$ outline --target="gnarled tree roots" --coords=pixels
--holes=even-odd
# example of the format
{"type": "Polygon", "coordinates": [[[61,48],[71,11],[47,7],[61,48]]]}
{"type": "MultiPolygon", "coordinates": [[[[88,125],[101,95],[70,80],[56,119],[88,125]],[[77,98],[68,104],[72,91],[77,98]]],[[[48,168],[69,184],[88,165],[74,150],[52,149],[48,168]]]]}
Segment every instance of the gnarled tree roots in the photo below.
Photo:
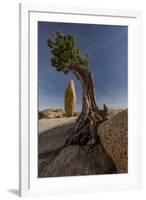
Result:
{"type": "Polygon", "coordinates": [[[67,146],[71,144],[77,144],[83,146],[85,146],[85,150],[88,151],[92,150],[93,145],[99,143],[98,128],[99,124],[104,121],[103,120],[100,114],[97,112],[90,111],[87,116],[82,113],[80,115],[77,119],[75,123],[73,131],[70,138],[67,140],[66,144],[67,146]]]}

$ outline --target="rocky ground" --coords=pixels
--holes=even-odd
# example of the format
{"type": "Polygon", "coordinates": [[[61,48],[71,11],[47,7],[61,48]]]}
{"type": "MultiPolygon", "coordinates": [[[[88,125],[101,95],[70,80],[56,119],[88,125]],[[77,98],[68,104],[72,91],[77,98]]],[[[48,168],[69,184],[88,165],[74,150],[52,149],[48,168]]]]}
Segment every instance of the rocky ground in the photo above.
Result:
{"type": "Polygon", "coordinates": [[[44,118],[40,120],[39,121],[39,133],[41,133],[47,130],[49,131],[50,130],[55,128],[59,128],[60,126],[64,126],[65,128],[65,125],[69,125],[70,123],[74,123],[74,122],[77,117],[70,117],[66,118],[68,117],[64,117],[62,118],[58,118],[60,119],[56,118],[48,119],[44,118]]]}
{"type": "MultiPolygon", "coordinates": [[[[110,114],[111,118],[105,122],[100,126],[98,131],[101,139],[101,143],[95,145],[93,149],[87,153],[86,149],[87,146],[82,147],[78,145],[71,145],[64,148],[66,140],[72,132],[73,125],[76,117],[71,117],[67,118],[63,116],[59,118],[58,117],[54,117],[50,119],[42,117],[39,121],[38,148],[38,176],[41,177],[71,176],[78,175],[87,175],[119,173],[127,173],[127,143],[122,141],[126,141],[123,136],[116,136],[119,134],[123,135],[127,135],[127,123],[127,119],[126,115],[127,111],[123,111],[119,110],[117,112],[115,111],[110,114]],[[122,159],[124,164],[120,164],[119,157],[122,159]],[[112,147],[108,147],[108,143],[112,143],[112,147]],[[120,149],[124,148],[123,153],[122,154],[120,149]],[[118,146],[118,139],[120,144],[118,146]],[[109,142],[110,138],[112,140],[109,142]],[[123,148],[123,144],[125,147],[123,148]]],[[[55,113],[59,112],[63,113],[62,111],[52,112],[54,111],[48,111],[55,113]]]]}

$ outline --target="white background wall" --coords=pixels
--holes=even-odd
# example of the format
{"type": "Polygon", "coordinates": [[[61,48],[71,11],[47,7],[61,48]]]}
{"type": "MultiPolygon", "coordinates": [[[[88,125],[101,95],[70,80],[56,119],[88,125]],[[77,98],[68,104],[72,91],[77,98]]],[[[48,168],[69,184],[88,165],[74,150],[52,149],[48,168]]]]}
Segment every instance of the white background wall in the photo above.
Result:
{"type": "MultiPolygon", "coordinates": [[[[18,37],[18,5],[19,1],[15,0],[4,0],[0,2],[0,70],[0,199],[15,199],[19,198],[17,194],[18,192],[18,154],[19,150],[18,145],[18,92],[19,87],[18,82],[18,51],[19,53],[18,44],[19,44],[18,37]]],[[[145,0],[70,0],[41,0],[37,2],[56,4],[59,5],[59,4],[63,5],[88,6],[100,8],[123,9],[136,9],[143,10],[143,65],[143,69],[146,65],[145,53],[146,51],[146,9],[145,0]]],[[[111,192],[81,195],[75,195],[67,196],[69,195],[60,196],[42,197],[37,199],[49,199],[53,200],[57,199],[61,200],[70,199],[96,199],[103,200],[107,199],[118,200],[128,199],[137,200],[137,199],[141,200],[146,199],[146,174],[144,169],[144,178],[143,189],[139,191],[111,192]]],[[[146,138],[144,134],[143,141],[144,150],[143,156],[144,160],[143,164],[143,168],[146,169],[146,156],[144,155],[146,151],[146,138]]],[[[146,78],[145,75],[146,70],[144,68],[144,78],[146,78]]],[[[144,101],[146,101],[146,97],[144,94],[144,101]]],[[[144,79],[144,85],[146,85],[146,81],[144,79]]],[[[145,119],[143,121],[145,122],[146,118],[144,114],[145,119]]],[[[144,125],[145,130],[146,132],[146,126],[144,125]]],[[[146,113],[146,106],[144,109],[146,113]]]]}

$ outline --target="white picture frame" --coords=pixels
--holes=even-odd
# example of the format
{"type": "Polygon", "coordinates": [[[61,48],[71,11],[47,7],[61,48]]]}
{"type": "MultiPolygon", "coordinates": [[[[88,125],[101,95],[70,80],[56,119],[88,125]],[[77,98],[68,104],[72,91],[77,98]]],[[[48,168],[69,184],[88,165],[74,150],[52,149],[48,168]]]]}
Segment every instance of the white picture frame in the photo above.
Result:
{"type": "Polygon", "coordinates": [[[142,60],[141,56],[142,54],[142,35],[141,31],[142,27],[142,15],[140,11],[114,10],[101,10],[97,8],[90,8],[66,7],[38,4],[19,4],[20,18],[19,24],[20,38],[19,56],[20,74],[20,136],[19,140],[20,144],[20,163],[19,169],[20,180],[19,185],[20,196],[28,196],[58,194],[81,193],[103,191],[132,190],[141,188],[142,184],[142,122],[141,118],[142,114],[142,60]],[[37,21],[47,21],[68,22],[105,24],[120,25],[128,25],[128,107],[129,111],[128,122],[129,120],[128,127],[129,136],[128,143],[128,174],[103,175],[93,176],[84,176],[53,178],[38,179],[37,176],[37,80],[37,21]]]}

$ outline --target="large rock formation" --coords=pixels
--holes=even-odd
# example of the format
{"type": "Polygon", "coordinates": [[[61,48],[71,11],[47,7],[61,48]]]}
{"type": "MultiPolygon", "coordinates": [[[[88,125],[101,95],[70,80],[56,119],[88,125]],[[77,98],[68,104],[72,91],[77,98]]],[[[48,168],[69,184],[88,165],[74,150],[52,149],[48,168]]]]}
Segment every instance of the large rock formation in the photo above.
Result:
{"type": "Polygon", "coordinates": [[[76,102],[76,96],[75,85],[73,80],[71,80],[68,85],[65,92],[65,108],[66,116],[68,117],[73,116],[74,110],[75,112],[76,102]]]}
{"type": "Polygon", "coordinates": [[[59,151],[53,152],[53,151],[45,155],[46,156],[41,158],[41,156],[40,155],[39,164],[39,177],[47,177],[68,176],[87,175],[108,174],[116,173],[117,171],[114,163],[108,154],[107,154],[102,145],[95,145],[92,150],[92,151],[87,153],[85,149],[85,145],[84,147],[77,145],[71,145],[67,147],[66,147],[59,151]]]}
{"type": "Polygon", "coordinates": [[[55,151],[58,149],[60,149],[64,146],[67,139],[70,136],[73,125],[76,118],[74,117],[66,119],[68,118],[62,119],[61,118],[55,119],[49,119],[48,121],[46,118],[43,125],[42,120],[39,124],[39,129],[40,131],[38,137],[38,151],[39,155],[42,154],[55,151]]]}
{"type": "MultiPolygon", "coordinates": [[[[71,145],[66,147],[64,147],[66,141],[72,132],[74,122],[74,118],[72,118],[72,123],[70,120],[68,123],[62,124],[62,120],[58,119],[58,126],[47,130],[48,131],[41,132],[38,137],[38,155],[39,153],[38,159],[38,177],[47,177],[64,176],[87,175],[105,174],[116,173],[117,170],[113,161],[109,155],[106,152],[102,144],[98,144],[94,145],[92,151],[87,152],[88,146],[71,145]],[[60,126],[59,124],[60,120],[60,126]]],[[[52,121],[53,123],[53,118],[52,121]]]]}
{"type": "Polygon", "coordinates": [[[117,114],[117,115],[110,119],[100,125],[98,130],[98,134],[100,137],[101,142],[103,145],[108,154],[109,154],[115,163],[118,171],[120,173],[127,173],[128,169],[128,111],[127,109],[123,111],[117,114]]]}

